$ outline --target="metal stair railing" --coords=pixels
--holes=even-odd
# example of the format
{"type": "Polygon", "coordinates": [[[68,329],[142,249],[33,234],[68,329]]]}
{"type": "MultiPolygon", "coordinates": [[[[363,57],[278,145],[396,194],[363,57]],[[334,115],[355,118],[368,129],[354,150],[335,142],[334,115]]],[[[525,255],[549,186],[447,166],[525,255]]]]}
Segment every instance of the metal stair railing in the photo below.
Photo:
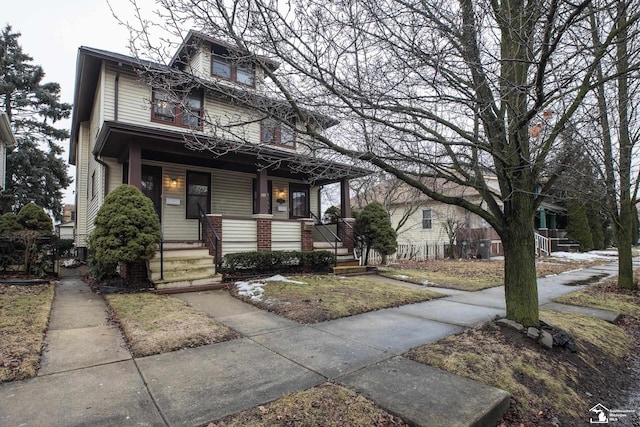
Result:
{"type": "Polygon", "coordinates": [[[321,228],[316,227],[319,233],[325,241],[331,245],[334,251],[334,265],[337,265],[338,249],[338,243],[342,243],[342,239],[322,222],[319,217],[314,214],[313,212],[309,212],[311,218],[315,220],[317,226],[321,226],[321,228]],[[330,234],[333,238],[333,242],[327,237],[323,231],[323,229],[330,234]]]}
{"type": "Polygon", "coordinates": [[[206,244],[206,243],[210,244],[207,246],[212,248],[214,253],[214,264],[219,268],[220,262],[218,255],[218,244],[221,239],[216,231],[207,219],[207,215],[206,213],[199,203],[197,205],[199,213],[199,228],[198,233],[202,242],[206,244]]]}

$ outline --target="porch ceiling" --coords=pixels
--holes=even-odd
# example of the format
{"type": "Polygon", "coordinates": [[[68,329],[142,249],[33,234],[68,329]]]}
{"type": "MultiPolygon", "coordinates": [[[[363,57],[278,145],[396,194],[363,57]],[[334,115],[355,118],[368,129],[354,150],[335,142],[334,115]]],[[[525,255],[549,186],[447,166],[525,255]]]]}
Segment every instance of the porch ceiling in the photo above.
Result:
{"type": "Polygon", "coordinates": [[[317,185],[324,185],[342,180],[363,177],[373,172],[369,170],[350,165],[307,156],[297,153],[266,146],[217,140],[203,136],[196,137],[187,132],[161,129],[112,121],[107,121],[98,136],[93,154],[101,156],[117,158],[120,163],[128,161],[129,146],[140,146],[143,160],[152,160],[253,173],[266,168],[269,175],[305,181],[317,185]],[[211,145],[214,149],[204,148],[211,145]]]}

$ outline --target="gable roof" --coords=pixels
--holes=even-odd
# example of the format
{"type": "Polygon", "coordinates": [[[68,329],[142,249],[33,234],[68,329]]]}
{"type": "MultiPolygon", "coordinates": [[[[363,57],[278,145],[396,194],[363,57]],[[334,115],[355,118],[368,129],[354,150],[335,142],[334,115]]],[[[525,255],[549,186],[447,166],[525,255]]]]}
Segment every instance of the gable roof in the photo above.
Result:
{"type": "MultiPolygon", "coordinates": [[[[221,48],[226,51],[240,53],[239,49],[231,44],[221,40],[212,37],[200,32],[194,30],[190,30],[177,50],[169,64],[170,67],[177,67],[186,62],[186,58],[190,56],[193,50],[197,49],[197,45],[199,41],[204,41],[221,48]]],[[[264,56],[258,55],[253,55],[252,59],[260,62],[269,68],[273,70],[277,69],[279,65],[278,63],[264,56]]]]}

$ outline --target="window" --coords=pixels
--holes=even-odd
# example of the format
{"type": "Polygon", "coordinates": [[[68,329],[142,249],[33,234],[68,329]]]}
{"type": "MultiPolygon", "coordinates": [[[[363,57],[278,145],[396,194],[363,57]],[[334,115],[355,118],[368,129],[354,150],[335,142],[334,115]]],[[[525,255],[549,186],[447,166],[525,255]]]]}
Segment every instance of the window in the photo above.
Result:
{"type": "Polygon", "coordinates": [[[252,87],[255,86],[255,69],[252,64],[238,63],[234,61],[229,57],[219,53],[212,52],[211,71],[211,75],[252,87]]]}
{"type": "Polygon", "coordinates": [[[231,80],[231,65],[227,58],[222,57],[214,55],[212,58],[212,74],[216,76],[231,80]]]}
{"type": "Polygon", "coordinates": [[[211,198],[210,173],[187,171],[186,182],[186,219],[195,219],[199,218],[199,211],[198,204],[203,209],[205,213],[210,213],[211,198]]]}
{"type": "Polygon", "coordinates": [[[157,121],[174,124],[180,126],[194,128],[201,128],[203,98],[202,91],[198,90],[189,92],[179,104],[173,100],[168,92],[163,90],[153,90],[153,99],[152,120],[157,121]]]}
{"type": "Polygon", "coordinates": [[[255,82],[255,73],[253,68],[249,66],[238,66],[236,70],[236,78],[237,82],[249,86],[254,86],[255,82]]]}
{"type": "Polygon", "coordinates": [[[422,229],[432,229],[432,209],[423,209],[422,212],[422,229]]]}
{"type": "Polygon", "coordinates": [[[289,147],[295,147],[295,133],[292,127],[278,122],[272,119],[268,119],[261,122],[261,142],[265,144],[281,145],[289,147]]]}
{"type": "MultiPolygon", "coordinates": [[[[257,179],[253,179],[253,213],[255,214],[259,213],[259,196],[257,190],[257,179]]],[[[267,208],[268,208],[267,212],[272,215],[272,200],[273,188],[272,181],[268,179],[267,186],[268,197],[267,200],[267,208]]]]}
{"type": "Polygon", "coordinates": [[[309,217],[310,206],[309,201],[309,187],[302,185],[290,184],[290,218],[304,218],[309,217]]]}

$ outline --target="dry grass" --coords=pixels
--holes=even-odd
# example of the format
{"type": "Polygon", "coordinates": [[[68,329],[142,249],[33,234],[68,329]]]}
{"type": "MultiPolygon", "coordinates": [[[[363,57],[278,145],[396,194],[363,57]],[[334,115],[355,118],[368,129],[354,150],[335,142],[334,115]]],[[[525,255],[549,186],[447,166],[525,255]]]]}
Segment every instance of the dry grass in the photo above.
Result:
{"type": "MultiPolygon", "coordinates": [[[[410,282],[416,284],[470,291],[476,291],[492,287],[504,285],[504,261],[500,260],[431,260],[423,262],[413,262],[394,265],[389,268],[380,268],[381,275],[391,278],[410,282]]],[[[565,261],[552,258],[544,258],[537,262],[536,269],[538,277],[542,277],[553,274],[557,274],[567,271],[591,267],[605,263],[607,261],[565,261]]]]}
{"type": "Polygon", "coordinates": [[[37,374],[41,352],[54,294],[54,284],[32,286],[18,286],[0,285],[0,382],[19,380],[33,377],[37,374]]]}
{"type": "MultiPolygon", "coordinates": [[[[293,320],[305,323],[313,323],[345,317],[384,308],[397,306],[434,299],[444,295],[424,289],[412,289],[390,284],[369,280],[360,277],[348,278],[316,275],[294,277],[290,279],[306,283],[301,285],[287,282],[268,282],[264,286],[264,295],[261,301],[254,301],[249,298],[241,296],[239,297],[245,301],[293,320]]],[[[237,289],[233,288],[232,294],[238,296],[237,289]]]]}
{"type": "MultiPolygon", "coordinates": [[[[554,300],[555,302],[572,305],[615,311],[624,315],[633,317],[640,318],[640,291],[633,291],[620,289],[617,285],[617,278],[609,278],[596,285],[590,286],[581,290],[565,295],[554,300]]],[[[637,284],[640,279],[640,270],[634,270],[634,279],[637,284]]]]}
{"type": "Polygon", "coordinates": [[[115,319],[120,325],[126,340],[133,355],[137,357],[159,354],[185,348],[195,347],[230,340],[238,337],[236,332],[208,317],[203,313],[192,308],[179,299],[165,296],[146,293],[136,294],[116,294],[104,296],[111,310],[115,319]]]}
{"type": "Polygon", "coordinates": [[[402,420],[387,413],[370,401],[351,390],[331,383],[326,384],[289,395],[266,405],[244,411],[215,422],[210,423],[208,427],[232,427],[311,426],[336,427],[350,426],[354,427],[359,426],[365,427],[376,426],[408,426],[402,420]]]}
{"type": "MultiPolygon", "coordinates": [[[[410,351],[407,356],[417,361],[506,390],[512,395],[515,406],[513,410],[526,420],[537,420],[549,413],[557,414],[574,420],[584,415],[591,401],[599,398],[600,388],[614,372],[624,366],[624,357],[631,353],[634,340],[621,328],[601,320],[575,314],[558,313],[542,311],[541,316],[545,322],[569,333],[573,338],[578,349],[578,353],[572,353],[565,349],[546,350],[520,333],[493,323],[488,323],[442,340],[410,351]],[[587,392],[595,397],[586,402],[587,392]],[[602,372],[609,368],[613,372],[602,372]]],[[[547,420],[533,421],[533,425],[547,425],[547,420]]]]}

